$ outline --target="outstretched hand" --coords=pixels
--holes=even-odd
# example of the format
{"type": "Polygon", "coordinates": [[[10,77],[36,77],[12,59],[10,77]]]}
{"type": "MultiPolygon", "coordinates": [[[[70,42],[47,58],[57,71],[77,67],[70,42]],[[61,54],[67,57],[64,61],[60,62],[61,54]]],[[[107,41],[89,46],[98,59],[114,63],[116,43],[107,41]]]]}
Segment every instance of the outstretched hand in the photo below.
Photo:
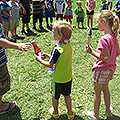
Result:
{"type": "Polygon", "coordinates": [[[28,51],[25,49],[29,49],[31,46],[30,47],[31,43],[21,43],[19,44],[18,45],[18,49],[22,51],[28,51]]]}

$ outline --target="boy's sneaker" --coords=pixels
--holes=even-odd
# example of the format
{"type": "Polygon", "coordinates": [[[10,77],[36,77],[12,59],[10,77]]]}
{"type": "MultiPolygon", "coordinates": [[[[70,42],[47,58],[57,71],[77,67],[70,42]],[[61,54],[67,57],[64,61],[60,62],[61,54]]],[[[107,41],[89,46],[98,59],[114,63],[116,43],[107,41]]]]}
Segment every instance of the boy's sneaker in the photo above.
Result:
{"type": "Polygon", "coordinates": [[[27,35],[27,31],[26,33],[25,30],[22,30],[21,33],[23,35],[27,35]]]}
{"type": "Polygon", "coordinates": [[[14,34],[12,37],[11,35],[11,38],[16,39],[14,34]]]}
{"type": "Polygon", "coordinates": [[[13,39],[9,37],[6,37],[8,38],[4,38],[11,42],[15,42],[16,44],[16,40],[13,39]]]}
{"type": "Polygon", "coordinates": [[[36,31],[37,31],[36,27],[33,27],[33,30],[36,31]]]}
{"type": "Polygon", "coordinates": [[[39,27],[41,30],[45,30],[45,27],[39,25],[39,27]]]}
{"type": "Polygon", "coordinates": [[[28,27],[27,32],[29,33],[33,33],[35,32],[31,31],[28,27]]]}
{"type": "Polygon", "coordinates": [[[47,24],[47,28],[50,29],[50,26],[48,25],[47,24]]]}

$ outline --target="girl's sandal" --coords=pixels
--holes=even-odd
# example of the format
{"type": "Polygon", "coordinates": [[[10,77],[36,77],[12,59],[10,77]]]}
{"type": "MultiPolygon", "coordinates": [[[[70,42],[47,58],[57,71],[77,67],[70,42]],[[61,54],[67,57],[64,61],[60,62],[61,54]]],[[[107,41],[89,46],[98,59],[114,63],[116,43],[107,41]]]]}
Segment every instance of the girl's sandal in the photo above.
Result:
{"type": "Polygon", "coordinates": [[[54,108],[52,106],[48,111],[51,116],[56,119],[57,119],[61,116],[58,114],[53,115],[55,114],[53,114],[54,110],[54,108]]]}
{"type": "Polygon", "coordinates": [[[72,108],[73,115],[72,116],[68,115],[68,112],[67,115],[69,120],[73,120],[75,116],[75,110],[76,109],[72,108]]]}
{"type": "Polygon", "coordinates": [[[113,117],[113,108],[114,107],[110,106],[111,115],[112,116],[108,117],[106,113],[107,119],[109,118],[111,118],[113,117]]]}

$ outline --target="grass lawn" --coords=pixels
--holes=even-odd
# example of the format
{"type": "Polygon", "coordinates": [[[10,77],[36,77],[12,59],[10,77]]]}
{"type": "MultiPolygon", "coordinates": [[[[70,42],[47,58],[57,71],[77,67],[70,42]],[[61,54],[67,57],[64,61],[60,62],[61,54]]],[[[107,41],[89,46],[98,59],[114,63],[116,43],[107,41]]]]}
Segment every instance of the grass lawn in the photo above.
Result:
{"type": "MultiPolygon", "coordinates": [[[[48,68],[47,68],[35,60],[33,47],[27,51],[29,52],[23,52],[16,50],[10,49],[6,49],[6,54],[8,58],[8,67],[11,78],[11,90],[3,96],[3,101],[8,102],[17,101],[17,106],[13,110],[6,114],[0,116],[0,120],[55,120],[49,115],[48,110],[52,105],[51,82],[51,78],[48,72],[48,68]]],[[[73,31],[71,39],[71,43],[73,50],[73,58],[72,56],[73,63],[73,78],[72,91],[71,95],[73,108],[75,108],[76,112],[75,120],[87,120],[87,118],[82,115],[82,111],[87,110],[93,110],[93,95],[94,97],[93,88],[93,79],[92,81],[93,75],[91,69],[94,63],[94,57],[88,54],[84,50],[85,46],[87,43],[87,39],[88,29],[84,30],[75,28],[77,26],[75,14],[73,13],[74,18],[72,22],[73,27],[73,31]]],[[[120,69],[120,55],[117,59],[117,67],[114,76],[109,85],[111,97],[111,106],[113,106],[114,112],[114,116],[110,120],[120,120],[120,77],[119,73],[120,69]]],[[[35,36],[25,36],[25,40],[17,40],[17,43],[23,42],[25,43],[30,41],[35,40],[44,52],[50,53],[53,46],[56,42],[52,36],[52,30],[47,32],[35,32],[38,34],[35,36]]],[[[93,30],[92,40],[91,41],[91,45],[95,51],[97,47],[99,39],[105,33],[98,30],[93,30]]],[[[59,112],[61,116],[60,116],[59,120],[67,120],[66,112],[66,108],[63,96],[61,95],[59,107],[59,112]]],[[[100,109],[100,119],[106,119],[104,101],[102,93],[102,97],[100,109]]],[[[97,12],[101,3],[101,0],[96,0],[96,4],[95,13],[97,12]]],[[[85,14],[84,24],[87,28],[87,16],[85,14]]],[[[20,34],[21,28],[21,19],[20,21],[20,25],[17,32],[20,34]]],[[[82,5],[85,11],[85,0],[82,0],[82,5]]],[[[73,0],[73,11],[76,6],[75,0],[73,0]]],[[[96,21],[94,20],[93,28],[96,28],[96,21]]],[[[46,27],[45,18],[42,26],[46,27]]],[[[32,30],[32,20],[31,18],[30,27],[32,30]]],[[[39,26],[37,23],[37,28],[39,26]]],[[[118,37],[120,40],[120,35],[118,37]]],[[[55,17],[54,20],[55,22],[55,17]]]]}

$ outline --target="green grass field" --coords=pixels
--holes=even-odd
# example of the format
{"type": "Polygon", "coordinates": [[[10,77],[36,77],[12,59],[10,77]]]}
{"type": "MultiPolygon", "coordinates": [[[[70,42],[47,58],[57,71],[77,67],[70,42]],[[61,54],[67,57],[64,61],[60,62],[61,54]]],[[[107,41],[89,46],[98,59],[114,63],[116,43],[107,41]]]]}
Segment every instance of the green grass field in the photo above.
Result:
{"type": "MultiPolygon", "coordinates": [[[[49,115],[48,110],[52,105],[51,82],[51,78],[48,72],[48,68],[47,68],[35,60],[33,47],[27,51],[29,52],[23,52],[16,50],[10,49],[6,49],[6,54],[8,58],[8,67],[11,78],[11,90],[3,96],[3,101],[8,102],[17,101],[17,106],[13,110],[3,115],[0,115],[0,120],[55,120],[49,115]]],[[[89,120],[82,115],[82,111],[87,110],[93,110],[93,100],[94,95],[93,88],[93,79],[92,81],[93,75],[91,69],[94,63],[94,57],[88,54],[84,50],[85,46],[87,43],[87,39],[88,29],[84,30],[75,28],[77,26],[75,14],[73,12],[74,19],[72,20],[73,30],[72,36],[70,40],[71,40],[71,44],[73,49],[73,55],[72,59],[73,67],[73,78],[72,91],[71,95],[73,108],[75,108],[76,112],[75,120],[89,120]]],[[[114,116],[110,120],[120,120],[120,74],[119,76],[120,70],[120,55],[117,59],[117,67],[114,76],[109,85],[111,97],[111,104],[114,110],[114,116]]],[[[52,36],[52,30],[47,32],[35,32],[38,34],[35,36],[25,36],[25,40],[17,40],[17,43],[23,42],[25,43],[30,41],[35,40],[44,52],[50,53],[52,48],[56,42],[52,36]]],[[[97,47],[99,39],[105,33],[98,30],[93,30],[92,40],[91,41],[91,45],[95,50],[97,47]]],[[[61,95],[59,106],[59,110],[60,116],[59,120],[67,120],[66,109],[63,96],[61,95]]],[[[102,99],[100,109],[100,118],[104,120],[105,118],[106,120],[104,101],[102,93],[102,99]]],[[[96,4],[95,13],[97,12],[101,3],[101,0],[96,0],[96,4]]],[[[85,14],[84,24],[87,28],[87,16],[85,14]]],[[[21,19],[20,21],[20,25],[17,32],[20,36],[21,26],[21,19]]],[[[85,0],[82,0],[82,5],[85,11],[85,0]]],[[[75,0],[71,3],[73,3],[73,11],[76,6],[75,0]]],[[[31,17],[30,27],[32,30],[32,15],[31,17]]],[[[96,28],[96,21],[94,20],[93,28],[96,28]]],[[[45,18],[42,26],[46,27],[45,18]]],[[[118,37],[120,40],[120,35],[118,37]]],[[[38,23],[37,26],[38,29],[38,23]]],[[[55,17],[54,20],[55,22],[55,17]]]]}

